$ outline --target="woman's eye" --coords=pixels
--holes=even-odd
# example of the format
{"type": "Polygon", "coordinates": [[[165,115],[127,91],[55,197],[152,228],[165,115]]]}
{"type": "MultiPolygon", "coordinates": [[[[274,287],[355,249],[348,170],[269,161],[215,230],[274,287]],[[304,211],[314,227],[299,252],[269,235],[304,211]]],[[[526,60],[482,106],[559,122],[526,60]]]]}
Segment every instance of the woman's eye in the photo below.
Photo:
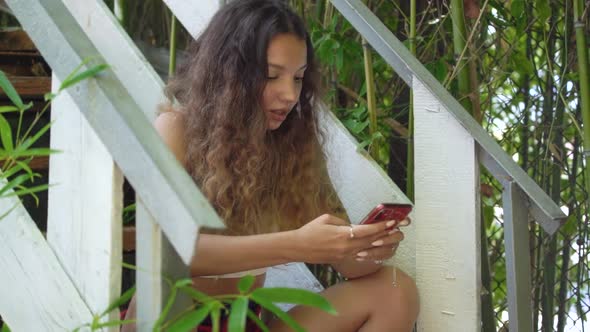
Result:
{"type": "Polygon", "coordinates": [[[302,82],[304,78],[305,77],[295,77],[295,81],[300,82],[302,82]]]}
{"type": "Polygon", "coordinates": [[[268,81],[269,80],[273,80],[279,78],[276,76],[267,76],[268,81]]]}

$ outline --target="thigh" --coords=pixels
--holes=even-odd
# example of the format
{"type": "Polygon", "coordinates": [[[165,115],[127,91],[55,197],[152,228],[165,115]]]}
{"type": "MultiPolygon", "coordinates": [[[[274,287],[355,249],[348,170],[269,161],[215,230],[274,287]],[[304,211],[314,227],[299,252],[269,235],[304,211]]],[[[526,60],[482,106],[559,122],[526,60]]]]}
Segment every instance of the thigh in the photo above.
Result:
{"type": "MultiPolygon", "coordinates": [[[[412,326],[418,309],[417,294],[414,281],[399,269],[396,270],[397,287],[393,287],[393,271],[391,267],[385,267],[374,274],[340,283],[325,290],[321,293],[334,307],[339,314],[335,316],[326,313],[318,309],[304,306],[298,306],[289,311],[289,315],[293,318],[309,332],[350,331],[358,331],[373,316],[384,316],[393,321],[397,319],[401,321],[407,321],[406,325],[412,326]]],[[[290,331],[292,330],[276,318],[268,324],[271,331],[290,331]]]]}

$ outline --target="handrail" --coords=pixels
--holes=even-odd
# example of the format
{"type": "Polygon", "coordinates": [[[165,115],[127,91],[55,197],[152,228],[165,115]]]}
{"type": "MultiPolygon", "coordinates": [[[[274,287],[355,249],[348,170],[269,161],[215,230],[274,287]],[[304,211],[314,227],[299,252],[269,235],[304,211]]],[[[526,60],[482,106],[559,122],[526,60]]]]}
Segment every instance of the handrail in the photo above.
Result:
{"type": "MultiPolygon", "coordinates": [[[[132,95],[126,87],[130,85],[116,73],[126,69],[107,47],[98,48],[95,44],[102,42],[100,34],[96,34],[90,39],[65,5],[65,3],[75,9],[83,8],[77,1],[47,0],[8,0],[8,4],[58,77],[66,77],[83,59],[100,57],[111,66],[111,70],[101,74],[92,83],[84,82],[77,88],[66,91],[73,99],[125,175],[173,244],[185,264],[189,263],[193,253],[199,225],[221,228],[223,224],[215,211],[155,131],[145,113],[154,112],[152,108],[144,111],[140,97],[132,95]],[[90,100],[85,93],[90,89],[96,90],[96,97],[90,100]],[[100,112],[91,111],[99,108],[100,112]]],[[[157,83],[149,86],[140,85],[154,96],[163,93],[157,83]]],[[[145,69],[147,60],[139,55],[134,61],[139,64],[136,68],[145,69]]],[[[101,17],[98,10],[91,24],[85,24],[84,28],[92,28],[101,17]]],[[[86,2],[82,6],[93,4],[104,6],[104,2],[86,2]]],[[[137,80],[130,83],[138,85],[137,80]]]]}
{"type": "Polygon", "coordinates": [[[530,204],[529,209],[531,214],[547,233],[554,234],[561,224],[565,222],[566,216],[559,207],[506,153],[457,101],[393,34],[360,0],[330,0],[342,14],[397,73],[408,85],[412,85],[413,80],[418,80],[425,86],[454,117],[476,141],[480,148],[480,161],[500,182],[513,181],[519,186],[529,199],[530,204]]]}

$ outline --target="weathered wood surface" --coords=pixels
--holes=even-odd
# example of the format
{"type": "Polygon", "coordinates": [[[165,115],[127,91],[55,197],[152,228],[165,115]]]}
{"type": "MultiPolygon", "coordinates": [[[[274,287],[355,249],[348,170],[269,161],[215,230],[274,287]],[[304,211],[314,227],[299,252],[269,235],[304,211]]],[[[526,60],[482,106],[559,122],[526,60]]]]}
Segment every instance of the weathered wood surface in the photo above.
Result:
{"type": "Polygon", "coordinates": [[[154,95],[161,96],[161,84],[146,84],[143,80],[159,80],[145,60],[124,34],[102,1],[88,1],[83,4],[96,11],[82,16],[83,7],[74,2],[67,1],[68,8],[60,0],[48,0],[40,2],[35,0],[9,0],[8,3],[54,71],[60,77],[65,77],[85,58],[100,55],[112,68],[93,80],[84,82],[69,91],[73,99],[134,188],[141,196],[150,211],[156,218],[184,261],[188,263],[193,253],[199,224],[217,227],[222,225],[217,215],[152,127],[148,113],[152,115],[156,105],[154,95]],[[134,62],[131,78],[124,78],[130,69],[124,68],[126,56],[139,60],[134,62]],[[96,97],[92,99],[86,98],[88,89],[94,89],[96,97]],[[101,34],[88,32],[92,40],[86,35],[87,29],[101,30],[101,34]],[[101,40],[108,40],[109,44],[97,49],[95,45],[100,45],[101,40]],[[73,17],[70,8],[79,16],[73,17]]]}
{"type": "MultiPolygon", "coordinates": [[[[91,312],[64,270],[53,251],[49,246],[32,219],[16,197],[0,198],[0,216],[12,209],[14,210],[0,221],[0,314],[13,331],[70,331],[83,324],[92,322],[92,316],[91,312]]],[[[1,180],[0,187],[6,183],[1,180]]]]}
{"type": "Polygon", "coordinates": [[[414,136],[415,147],[416,265],[416,280],[421,297],[421,310],[418,323],[418,331],[479,331],[481,322],[480,295],[481,288],[480,273],[480,235],[479,166],[476,156],[476,144],[471,136],[418,80],[414,80],[413,88],[414,96],[415,131],[414,136]]]}
{"type": "MultiPolygon", "coordinates": [[[[51,115],[52,123],[50,145],[52,149],[62,151],[50,156],[49,183],[56,184],[49,188],[48,203],[47,238],[69,276],[74,283],[87,304],[93,312],[102,312],[120,295],[122,251],[121,245],[122,219],[122,196],[123,176],[106,149],[66,91],[53,101],[51,115]]],[[[118,309],[110,313],[110,320],[118,319],[118,309]]],[[[56,76],[52,89],[56,91],[60,83],[56,76]]],[[[89,90],[87,98],[94,99],[93,90],[89,90]]]]}

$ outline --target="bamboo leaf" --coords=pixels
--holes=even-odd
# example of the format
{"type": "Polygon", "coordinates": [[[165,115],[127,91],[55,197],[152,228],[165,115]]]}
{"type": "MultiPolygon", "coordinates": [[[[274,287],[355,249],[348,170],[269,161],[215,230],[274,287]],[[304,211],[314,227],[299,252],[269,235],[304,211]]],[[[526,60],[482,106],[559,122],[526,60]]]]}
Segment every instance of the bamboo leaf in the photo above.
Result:
{"type": "Polygon", "coordinates": [[[27,149],[32,145],[42,136],[47,132],[53,123],[54,122],[49,122],[38,131],[34,136],[30,137],[29,137],[21,144],[14,150],[16,151],[23,151],[27,149]]]}
{"type": "Polygon", "coordinates": [[[177,321],[168,328],[167,330],[171,332],[183,332],[190,331],[194,330],[195,326],[198,326],[208,315],[210,311],[210,306],[206,305],[199,308],[184,315],[177,321]]]}
{"type": "Polygon", "coordinates": [[[247,315],[249,319],[256,323],[256,324],[262,331],[263,332],[270,332],[270,331],[266,325],[252,310],[248,310],[247,315]]]}
{"type": "Polygon", "coordinates": [[[218,301],[213,298],[197,290],[191,286],[184,286],[179,288],[182,292],[188,295],[195,300],[202,303],[208,303],[218,301]]]}
{"type": "Polygon", "coordinates": [[[3,71],[0,71],[0,88],[4,91],[7,96],[18,109],[24,109],[25,107],[20,97],[12,84],[7,77],[3,71]]]}
{"type": "Polygon", "coordinates": [[[0,116],[0,138],[3,146],[6,151],[6,152],[10,154],[13,150],[13,146],[12,131],[10,125],[6,119],[1,115],[0,116]]]}
{"type": "Polygon", "coordinates": [[[2,330],[0,332],[11,332],[11,331],[6,323],[3,323],[2,330]]]}
{"type": "Polygon", "coordinates": [[[7,216],[21,204],[20,202],[17,202],[9,209],[5,212],[3,213],[0,211],[0,213],[2,213],[0,216],[0,222],[3,219],[7,216]]]}
{"type": "Polygon", "coordinates": [[[53,149],[46,148],[34,148],[30,149],[18,152],[17,153],[15,152],[13,156],[15,158],[23,157],[44,156],[49,156],[50,154],[59,153],[62,151],[53,149]]]}
{"type": "Polygon", "coordinates": [[[64,90],[71,86],[76,84],[81,81],[95,76],[109,67],[107,64],[101,64],[90,68],[74,76],[70,77],[62,82],[59,88],[59,92],[60,91],[64,90]]]}
{"type": "Polygon", "coordinates": [[[2,197],[23,196],[29,194],[33,195],[34,199],[35,197],[38,205],[38,198],[34,195],[33,194],[37,192],[43,191],[48,189],[50,185],[46,184],[30,188],[26,188],[18,191],[15,191],[6,195],[2,196],[2,197]]]}
{"type": "Polygon", "coordinates": [[[333,315],[337,315],[337,311],[332,306],[325,298],[318,294],[303,289],[287,288],[278,287],[274,288],[259,288],[250,294],[258,299],[262,298],[267,301],[283,303],[290,303],[300,305],[305,305],[315,307],[327,312],[333,315]]]}
{"type": "Polygon", "coordinates": [[[523,15],[525,7],[525,3],[524,0],[513,0],[510,8],[512,16],[517,19],[521,17],[523,15]]]}
{"type": "Polygon", "coordinates": [[[15,106],[0,106],[0,113],[6,113],[19,111],[19,108],[15,106]]]}
{"type": "Polygon", "coordinates": [[[116,308],[117,308],[128,302],[132,297],[135,294],[136,288],[134,285],[133,287],[129,289],[125,292],[117,299],[112,303],[109,306],[101,315],[100,317],[101,317],[109,313],[116,308]]]}
{"type": "MultiPolygon", "coordinates": [[[[230,314],[228,320],[228,326],[230,332],[240,332],[245,331],[246,325],[246,320],[248,308],[248,297],[238,297],[232,304],[230,314]]],[[[244,280],[243,277],[240,281],[244,280]]]]}
{"type": "Polygon", "coordinates": [[[251,296],[251,299],[263,307],[271,312],[280,319],[292,329],[297,332],[305,332],[302,326],[298,324],[295,320],[270,301],[263,297],[258,296],[253,293],[251,296]]]}
{"type": "Polygon", "coordinates": [[[137,321],[134,319],[130,320],[120,320],[108,321],[110,322],[96,324],[95,326],[97,329],[107,327],[119,326],[129,324],[134,323],[137,321]]]}
{"type": "Polygon", "coordinates": [[[238,287],[238,289],[242,295],[248,292],[251,288],[255,281],[255,277],[251,275],[246,275],[239,280],[238,287]]]}
{"type": "Polygon", "coordinates": [[[6,192],[13,189],[17,187],[26,181],[30,179],[30,176],[27,174],[23,174],[21,175],[16,177],[4,185],[0,190],[0,197],[6,192]]]}

